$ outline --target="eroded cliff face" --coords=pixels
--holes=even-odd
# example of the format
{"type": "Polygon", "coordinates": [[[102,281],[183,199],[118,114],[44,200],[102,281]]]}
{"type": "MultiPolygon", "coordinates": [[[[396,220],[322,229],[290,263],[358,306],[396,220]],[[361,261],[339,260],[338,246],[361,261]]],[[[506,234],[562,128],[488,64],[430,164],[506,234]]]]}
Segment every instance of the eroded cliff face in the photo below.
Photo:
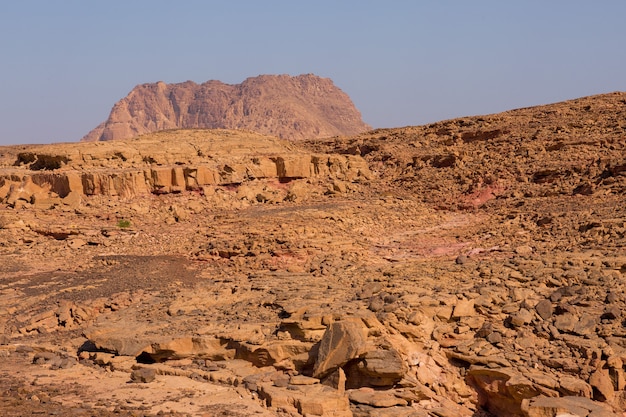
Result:
{"type": "Polygon", "coordinates": [[[240,84],[234,85],[225,84],[219,81],[209,81],[199,85],[191,81],[175,84],[161,82],[138,85],[124,98],[115,104],[108,119],[85,136],[81,141],[103,141],[125,139],[156,131],[181,128],[218,128],[247,130],[294,140],[357,134],[369,129],[347,94],[334,85],[330,79],[309,74],[292,77],[287,75],[264,75],[247,79],[240,84]]]}
{"type": "Polygon", "coordinates": [[[288,141],[258,134],[224,130],[181,130],[152,134],[128,141],[123,141],[42,146],[38,145],[7,147],[0,157],[0,166],[3,162],[7,166],[0,171],[0,201],[15,207],[31,204],[44,208],[60,204],[76,204],[86,196],[99,196],[129,199],[140,195],[178,193],[186,191],[204,191],[204,187],[223,186],[238,186],[258,180],[266,180],[287,183],[294,180],[319,179],[323,178],[340,181],[352,181],[358,178],[370,178],[371,174],[365,160],[359,156],[349,155],[315,154],[292,146],[288,141]]]}

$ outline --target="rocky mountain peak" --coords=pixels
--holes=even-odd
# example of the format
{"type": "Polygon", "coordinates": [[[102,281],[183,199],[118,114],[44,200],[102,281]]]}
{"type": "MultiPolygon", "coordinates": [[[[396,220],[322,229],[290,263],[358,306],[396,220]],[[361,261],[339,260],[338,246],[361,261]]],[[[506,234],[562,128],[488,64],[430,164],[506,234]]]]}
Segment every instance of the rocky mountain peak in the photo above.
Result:
{"type": "Polygon", "coordinates": [[[246,79],[240,84],[232,85],[213,80],[198,84],[192,81],[173,84],[167,84],[161,81],[136,86],[127,96],[114,105],[108,119],[85,136],[81,141],[103,141],[125,139],[160,130],[183,128],[219,128],[247,130],[293,140],[297,140],[356,134],[369,129],[347,94],[334,85],[332,80],[311,74],[297,76],[281,75],[262,75],[246,79]]]}

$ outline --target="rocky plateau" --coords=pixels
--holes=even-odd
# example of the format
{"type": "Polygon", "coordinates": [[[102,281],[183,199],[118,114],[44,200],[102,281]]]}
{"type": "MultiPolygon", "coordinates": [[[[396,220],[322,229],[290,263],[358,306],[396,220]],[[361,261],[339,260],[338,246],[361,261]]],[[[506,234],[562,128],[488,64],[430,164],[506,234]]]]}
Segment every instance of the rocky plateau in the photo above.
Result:
{"type": "Polygon", "coordinates": [[[439,416],[601,417],[626,415],[626,93],[618,92],[553,104],[416,126],[321,138],[312,134],[294,142],[250,131],[187,129],[147,133],[134,139],[0,147],[0,413],[5,416],[61,415],[66,416],[439,416]]]}

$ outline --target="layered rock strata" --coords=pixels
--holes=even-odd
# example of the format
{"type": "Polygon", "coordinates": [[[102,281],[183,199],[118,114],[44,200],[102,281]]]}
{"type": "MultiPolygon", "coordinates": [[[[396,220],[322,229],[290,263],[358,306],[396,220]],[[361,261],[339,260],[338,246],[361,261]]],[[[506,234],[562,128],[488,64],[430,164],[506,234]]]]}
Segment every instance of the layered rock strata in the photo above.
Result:
{"type": "Polygon", "coordinates": [[[187,142],[171,148],[161,140],[150,142],[137,141],[101,147],[96,144],[85,144],[73,150],[68,146],[57,145],[56,149],[36,146],[12,150],[3,156],[8,163],[14,158],[12,165],[0,170],[0,200],[14,207],[24,204],[34,204],[41,207],[64,203],[71,204],[84,196],[106,196],[126,199],[149,193],[161,194],[188,191],[202,191],[204,187],[236,185],[256,180],[274,180],[285,183],[297,179],[321,178],[349,181],[372,178],[366,162],[360,156],[312,154],[293,149],[285,142],[273,138],[247,134],[240,137],[229,131],[180,131],[176,133],[162,135],[170,140],[187,135],[187,142]]]}

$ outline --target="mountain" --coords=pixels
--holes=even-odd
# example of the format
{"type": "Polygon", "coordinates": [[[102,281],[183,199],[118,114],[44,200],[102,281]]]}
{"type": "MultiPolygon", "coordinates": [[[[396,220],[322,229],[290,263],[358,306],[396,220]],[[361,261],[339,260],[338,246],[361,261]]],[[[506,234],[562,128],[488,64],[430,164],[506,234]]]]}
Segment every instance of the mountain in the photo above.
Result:
{"type": "Polygon", "coordinates": [[[348,96],[329,79],[308,74],[299,76],[279,75],[263,75],[247,79],[240,84],[232,85],[213,80],[200,84],[191,81],[175,84],[167,84],[163,82],[143,84],[136,87],[124,98],[114,105],[108,119],[83,137],[81,141],[102,141],[127,139],[143,134],[163,130],[182,128],[218,128],[247,130],[292,140],[297,140],[356,134],[370,129],[348,96]]]}

